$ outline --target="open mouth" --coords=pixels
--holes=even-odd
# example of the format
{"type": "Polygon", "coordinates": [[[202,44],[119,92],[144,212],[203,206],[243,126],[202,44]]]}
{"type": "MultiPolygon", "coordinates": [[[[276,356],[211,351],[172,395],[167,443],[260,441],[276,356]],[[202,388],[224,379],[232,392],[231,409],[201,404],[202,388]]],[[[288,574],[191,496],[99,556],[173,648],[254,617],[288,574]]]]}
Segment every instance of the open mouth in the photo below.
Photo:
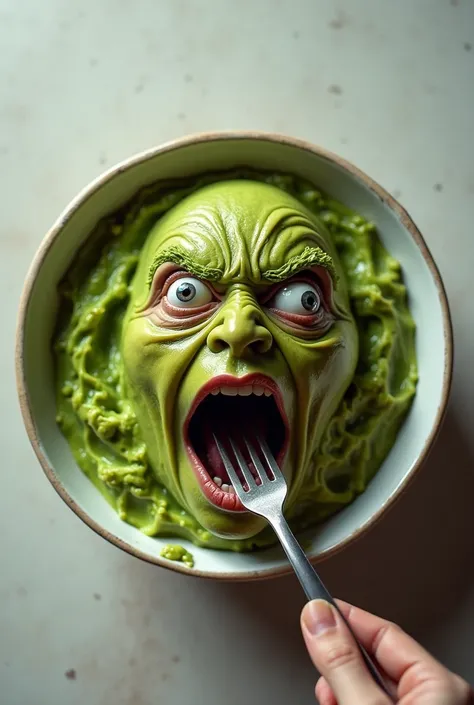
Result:
{"type": "Polygon", "coordinates": [[[192,465],[204,494],[212,504],[229,511],[246,511],[235,492],[216,445],[214,433],[225,443],[230,436],[238,446],[258,484],[261,482],[251,461],[244,440],[254,441],[257,436],[264,438],[281,467],[285,455],[288,442],[288,424],[284,410],[281,392],[274,381],[263,375],[249,375],[239,378],[228,375],[222,375],[214,378],[203,387],[198,394],[184,426],[184,439],[192,465]]]}

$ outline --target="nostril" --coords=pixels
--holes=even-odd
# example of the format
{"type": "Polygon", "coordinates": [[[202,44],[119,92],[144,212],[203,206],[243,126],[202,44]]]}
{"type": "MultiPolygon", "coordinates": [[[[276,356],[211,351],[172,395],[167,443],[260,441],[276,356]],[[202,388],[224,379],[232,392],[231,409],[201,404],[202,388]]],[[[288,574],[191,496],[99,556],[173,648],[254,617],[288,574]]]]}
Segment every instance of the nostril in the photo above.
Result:
{"type": "Polygon", "coordinates": [[[214,353],[219,353],[229,348],[234,356],[238,357],[245,355],[246,351],[255,354],[263,354],[267,352],[271,349],[273,342],[273,338],[269,330],[261,325],[256,324],[255,320],[246,320],[235,326],[235,321],[226,321],[212,330],[209,334],[207,340],[207,345],[210,351],[214,353]]]}
{"type": "Polygon", "coordinates": [[[249,346],[254,353],[263,354],[267,352],[271,349],[273,342],[273,338],[270,332],[263,328],[262,334],[256,337],[256,339],[251,342],[249,346]]]}
{"type": "Polygon", "coordinates": [[[259,340],[255,341],[248,346],[252,352],[252,353],[257,354],[261,354],[265,352],[266,352],[266,350],[263,341],[259,340]]]}
{"type": "Polygon", "coordinates": [[[248,346],[253,353],[258,354],[262,354],[268,351],[269,347],[263,340],[258,340],[253,342],[248,346]]]}
{"type": "Polygon", "coordinates": [[[214,353],[218,353],[223,351],[228,345],[223,339],[217,336],[208,336],[208,348],[214,353]]]}

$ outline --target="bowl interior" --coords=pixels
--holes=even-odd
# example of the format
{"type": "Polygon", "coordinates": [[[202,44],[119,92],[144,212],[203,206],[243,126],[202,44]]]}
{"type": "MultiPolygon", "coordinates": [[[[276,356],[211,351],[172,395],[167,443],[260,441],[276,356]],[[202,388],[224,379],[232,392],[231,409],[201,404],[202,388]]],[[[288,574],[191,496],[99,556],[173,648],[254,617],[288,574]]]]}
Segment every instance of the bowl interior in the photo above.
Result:
{"type": "MultiPolygon", "coordinates": [[[[147,537],[121,520],[78,468],[56,424],[52,358],[50,344],[57,306],[56,288],[79,246],[83,243],[99,219],[121,205],[143,186],[156,181],[241,166],[289,172],[302,176],[376,223],[382,240],[389,252],[401,262],[417,330],[416,342],[420,379],[413,406],[394,447],[364,494],[348,507],[308,535],[311,557],[321,557],[356,535],[383,510],[410,475],[438,423],[439,410],[444,406],[447,385],[445,368],[450,359],[448,326],[442,291],[437,282],[430,259],[407,229],[405,213],[392,208],[357,172],[351,172],[326,155],[305,149],[303,145],[251,136],[231,137],[227,136],[172,146],[162,151],[148,153],[115,170],[80,195],[55,226],[58,234],[44,242],[31,271],[30,288],[26,295],[23,323],[23,365],[20,375],[27,393],[23,403],[27,423],[43,464],[51,468],[50,478],[66,500],[94,529],[98,528],[116,543],[143,557],[187,572],[186,567],[159,559],[161,548],[170,540],[147,537]]],[[[286,568],[286,560],[279,547],[247,555],[188,546],[195,558],[195,573],[231,578],[262,577],[286,568]]]]}

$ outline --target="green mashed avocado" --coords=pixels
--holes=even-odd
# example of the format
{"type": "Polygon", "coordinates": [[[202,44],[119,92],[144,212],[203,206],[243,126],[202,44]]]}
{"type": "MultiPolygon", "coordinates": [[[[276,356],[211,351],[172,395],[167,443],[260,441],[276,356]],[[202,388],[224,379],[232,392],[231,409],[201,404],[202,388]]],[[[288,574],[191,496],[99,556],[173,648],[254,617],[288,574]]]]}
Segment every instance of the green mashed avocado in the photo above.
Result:
{"type": "Polygon", "coordinates": [[[179,545],[169,544],[164,547],[160,553],[160,556],[167,559],[172,561],[181,562],[190,568],[194,568],[194,560],[193,555],[189,552],[183,547],[179,545]]]}
{"type": "MultiPolygon", "coordinates": [[[[298,476],[297,492],[285,512],[292,527],[297,532],[319,523],[354,500],[366,487],[389,452],[414,397],[416,387],[415,326],[407,305],[407,295],[398,262],[383,248],[374,225],[302,179],[282,174],[256,173],[245,170],[186,181],[148,186],[117,212],[101,221],[73,262],[59,289],[60,305],[54,342],[58,411],[57,420],[80,468],[123,519],[150,536],[180,536],[204,547],[245,551],[274,544],[275,536],[268,527],[240,538],[239,532],[211,532],[205,511],[199,521],[178,493],[175,477],[167,483],[167,468],[160,460],[151,462],[150,445],[145,440],[147,429],[139,422],[124,371],[122,329],[130,306],[134,280],[149,234],[174,207],[207,185],[237,180],[271,185],[290,195],[323,226],[344,272],[349,314],[358,332],[357,356],[349,383],[345,385],[314,448],[309,445],[298,476]]],[[[191,565],[192,556],[179,546],[165,548],[166,557],[191,565]]],[[[183,349],[179,343],[163,342],[163,349],[178,356],[183,349]]],[[[152,288],[153,268],[143,287],[152,288]]],[[[318,249],[321,266],[326,266],[324,251],[318,249]]],[[[273,272],[281,278],[286,262],[273,272]]],[[[303,428],[300,416],[294,427],[303,428]]],[[[313,428],[308,414],[308,429],[313,428]]],[[[167,405],[173,404],[171,393],[167,405]]]]}

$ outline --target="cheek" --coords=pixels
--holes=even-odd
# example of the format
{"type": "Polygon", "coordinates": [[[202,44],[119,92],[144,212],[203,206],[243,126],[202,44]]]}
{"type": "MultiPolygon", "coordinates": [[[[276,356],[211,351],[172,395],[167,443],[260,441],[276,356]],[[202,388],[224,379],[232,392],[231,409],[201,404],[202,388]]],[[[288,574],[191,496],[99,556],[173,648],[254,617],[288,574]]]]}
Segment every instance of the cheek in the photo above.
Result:
{"type": "Polygon", "coordinates": [[[337,346],[330,350],[326,350],[321,356],[317,365],[312,370],[309,376],[309,386],[312,396],[316,397],[326,404],[330,402],[332,397],[337,396],[340,390],[345,390],[352,376],[352,371],[351,356],[345,348],[337,346]]]}
{"type": "MultiPolygon", "coordinates": [[[[122,331],[121,350],[125,371],[128,378],[137,382],[151,378],[156,379],[157,367],[162,371],[170,362],[170,358],[175,357],[177,351],[182,343],[173,339],[177,336],[170,335],[166,330],[164,334],[158,333],[153,323],[145,317],[140,316],[126,322],[122,331]]],[[[159,378],[164,378],[162,373],[159,378]]]]}
{"type": "Polygon", "coordinates": [[[161,410],[156,401],[157,391],[153,382],[155,376],[154,371],[156,364],[156,346],[146,345],[147,339],[146,331],[144,330],[143,319],[136,319],[129,322],[124,326],[121,344],[121,348],[124,372],[124,382],[126,395],[131,401],[142,431],[146,432],[153,422],[156,428],[161,428],[161,423],[156,423],[161,416],[161,410]]]}
{"type": "Polygon", "coordinates": [[[142,317],[125,323],[122,336],[122,354],[126,395],[130,402],[136,415],[142,437],[145,442],[150,463],[157,478],[180,499],[179,489],[176,485],[170,459],[172,455],[172,435],[171,426],[173,393],[170,389],[171,375],[161,372],[170,356],[166,356],[167,345],[151,344],[154,340],[149,336],[148,322],[142,317]]]}
{"type": "Polygon", "coordinates": [[[124,380],[126,393],[132,402],[141,427],[145,431],[150,425],[154,427],[153,434],[161,434],[163,428],[169,426],[170,404],[173,397],[173,388],[176,377],[173,365],[177,354],[171,350],[169,345],[156,341],[150,333],[150,323],[144,318],[138,318],[129,322],[124,328],[122,339],[122,354],[124,369],[124,380]]]}
{"type": "Polygon", "coordinates": [[[146,346],[147,338],[143,319],[134,319],[124,325],[121,344],[121,349],[124,368],[126,379],[133,384],[142,384],[146,378],[147,372],[153,364],[156,353],[155,346],[146,346]]]}
{"type": "Polygon", "coordinates": [[[309,385],[312,404],[319,408],[321,414],[328,416],[334,412],[353,378],[358,358],[358,345],[357,332],[354,323],[345,322],[338,325],[340,332],[339,338],[340,342],[320,351],[320,358],[309,376],[309,385]]]}
{"type": "Polygon", "coordinates": [[[171,414],[178,398],[178,388],[186,381],[190,367],[202,348],[205,331],[201,330],[194,335],[180,337],[167,331],[158,332],[151,322],[145,318],[140,317],[127,322],[124,327],[122,338],[122,353],[126,384],[131,394],[137,398],[140,394],[155,397],[164,415],[171,414]]]}
{"type": "Polygon", "coordinates": [[[325,338],[312,344],[305,344],[295,341],[285,347],[284,354],[292,371],[297,387],[298,396],[300,403],[310,414],[318,410],[323,414],[335,408],[353,378],[358,356],[357,332],[354,323],[339,321],[325,338]]]}

